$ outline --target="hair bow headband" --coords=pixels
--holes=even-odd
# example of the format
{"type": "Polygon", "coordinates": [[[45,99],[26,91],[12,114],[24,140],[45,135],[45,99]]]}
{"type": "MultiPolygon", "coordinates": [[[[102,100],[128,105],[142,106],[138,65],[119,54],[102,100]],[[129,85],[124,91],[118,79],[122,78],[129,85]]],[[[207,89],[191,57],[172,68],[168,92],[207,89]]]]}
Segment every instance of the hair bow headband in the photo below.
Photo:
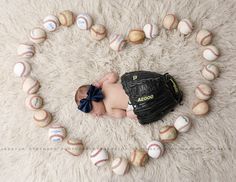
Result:
{"type": "Polygon", "coordinates": [[[104,99],[104,96],[102,92],[101,88],[98,88],[92,85],[91,84],[87,93],[87,97],[83,99],[80,100],[80,106],[79,104],[78,109],[86,113],[88,113],[92,110],[93,106],[92,105],[92,101],[94,101],[98,102],[104,99]]]}

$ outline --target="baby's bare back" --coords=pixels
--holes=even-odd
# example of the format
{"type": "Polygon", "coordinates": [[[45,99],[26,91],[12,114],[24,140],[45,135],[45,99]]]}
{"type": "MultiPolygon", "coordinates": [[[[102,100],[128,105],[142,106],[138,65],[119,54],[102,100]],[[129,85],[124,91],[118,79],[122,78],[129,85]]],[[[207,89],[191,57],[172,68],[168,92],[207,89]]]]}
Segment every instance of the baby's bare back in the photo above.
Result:
{"type": "Polygon", "coordinates": [[[104,102],[105,107],[108,112],[112,109],[121,109],[126,110],[127,106],[128,106],[128,102],[129,98],[126,94],[124,90],[122,85],[119,83],[105,83],[102,88],[102,90],[104,94],[105,97],[104,102]]]}

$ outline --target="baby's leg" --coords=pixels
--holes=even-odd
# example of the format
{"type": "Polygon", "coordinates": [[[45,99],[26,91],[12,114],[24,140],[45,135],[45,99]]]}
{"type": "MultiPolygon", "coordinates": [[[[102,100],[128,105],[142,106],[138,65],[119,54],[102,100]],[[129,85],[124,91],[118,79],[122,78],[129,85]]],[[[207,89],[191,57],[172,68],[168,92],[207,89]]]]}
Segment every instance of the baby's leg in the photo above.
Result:
{"type": "Polygon", "coordinates": [[[137,115],[131,110],[127,111],[126,110],[126,114],[128,118],[132,119],[137,120],[137,115]]]}
{"type": "Polygon", "coordinates": [[[137,120],[137,116],[133,111],[134,108],[133,107],[130,102],[129,100],[128,102],[128,106],[126,110],[126,114],[128,118],[132,119],[137,120]]]}

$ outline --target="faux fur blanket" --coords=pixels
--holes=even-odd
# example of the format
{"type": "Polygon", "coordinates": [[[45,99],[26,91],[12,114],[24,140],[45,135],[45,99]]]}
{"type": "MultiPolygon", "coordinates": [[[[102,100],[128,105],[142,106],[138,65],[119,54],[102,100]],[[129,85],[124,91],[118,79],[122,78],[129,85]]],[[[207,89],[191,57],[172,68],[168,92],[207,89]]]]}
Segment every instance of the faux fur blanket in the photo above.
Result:
{"type": "Polygon", "coordinates": [[[236,115],[236,65],[235,61],[236,53],[236,0],[87,0],[13,0],[0,0],[0,7],[0,103],[1,107],[0,118],[0,181],[12,182],[17,181],[27,182],[78,181],[181,181],[222,181],[229,182],[236,180],[236,153],[235,149],[236,125],[235,119],[236,115]],[[91,82],[110,70],[116,70],[121,75],[127,71],[142,70],[148,70],[163,73],[168,72],[176,78],[181,85],[185,95],[183,105],[178,107],[164,118],[164,123],[158,122],[143,127],[129,119],[94,118],[78,111],[74,102],[74,93],[79,85],[91,82]],[[73,157],[64,151],[65,141],[61,144],[52,144],[48,138],[48,128],[37,128],[32,120],[33,113],[25,108],[24,103],[26,95],[22,90],[21,79],[15,77],[13,73],[13,66],[18,59],[16,52],[19,43],[28,40],[29,31],[35,27],[42,26],[42,19],[50,14],[58,14],[61,10],[71,9],[76,14],[87,12],[93,17],[95,23],[104,24],[108,30],[109,34],[116,33],[126,35],[131,28],[141,28],[147,23],[157,23],[160,30],[159,36],[153,40],[146,40],[142,45],[129,45],[120,53],[112,51],[109,47],[108,39],[97,42],[90,37],[89,31],[82,31],[75,25],[69,28],[61,27],[55,32],[48,34],[48,40],[40,46],[36,46],[36,54],[30,61],[32,68],[32,75],[41,82],[40,95],[44,98],[45,104],[44,108],[53,113],[54,121],[63,124],[67,129],[69,137],[78,137],[84,142],[86,149],[80,157],[73,157]],[[179,135],[175,142],[165,145],[167,151],[159,160],[150,159],[145,167],[131,167],[130,172],[124,176],[116,176],[110,168],[111,162],[115,157],[123,157],[130,158],[130,152],[135,148],[145,148],[149,141],[158,138],[159,128],[164,125],[173,123],[180,114],[187,114],[193,122],[193,127],[188,133],[179,135]],[[214,91],[214,96],[209,102],[212,111],[206,116],[198,118],[191,113],[192,104],[195,98],[194,89],[200,83],[208,83],[200,76],[200,70],[207,62],[200,57],[202,49],[195,41],[196,32],[203,28],[208,29],[214,33],[213,44],[220,48],[221,56],[215,62],[221,69],[220,77],[210,83],[214,91]],[[168,13],[175,13],[179,19],[188,18],[194,23],[194,31],[190,36],[184,37],[178,31],[168,32],[161,27],[163,18],[168,13]],[[99,146],[108,149],[110,160],[106,165],[99,168],[93,165],[89,158],[91,151],[99,146]]]}

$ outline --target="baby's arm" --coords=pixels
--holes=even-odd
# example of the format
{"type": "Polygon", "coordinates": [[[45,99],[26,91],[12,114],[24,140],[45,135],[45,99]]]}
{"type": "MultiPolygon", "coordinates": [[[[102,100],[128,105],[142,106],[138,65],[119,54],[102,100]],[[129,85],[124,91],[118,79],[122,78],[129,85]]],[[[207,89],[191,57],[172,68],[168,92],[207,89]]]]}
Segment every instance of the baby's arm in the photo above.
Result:
{"type": "Polygon", "coordinates": [[[102,84],[109,83],[115,83],[117,82],[119,78],[118,73],[114,72],[110,72],[108,73],[102,78],[98,81],[96,81],[93,85],[97,87],[101,87],[104,85],[102,84]]]}

